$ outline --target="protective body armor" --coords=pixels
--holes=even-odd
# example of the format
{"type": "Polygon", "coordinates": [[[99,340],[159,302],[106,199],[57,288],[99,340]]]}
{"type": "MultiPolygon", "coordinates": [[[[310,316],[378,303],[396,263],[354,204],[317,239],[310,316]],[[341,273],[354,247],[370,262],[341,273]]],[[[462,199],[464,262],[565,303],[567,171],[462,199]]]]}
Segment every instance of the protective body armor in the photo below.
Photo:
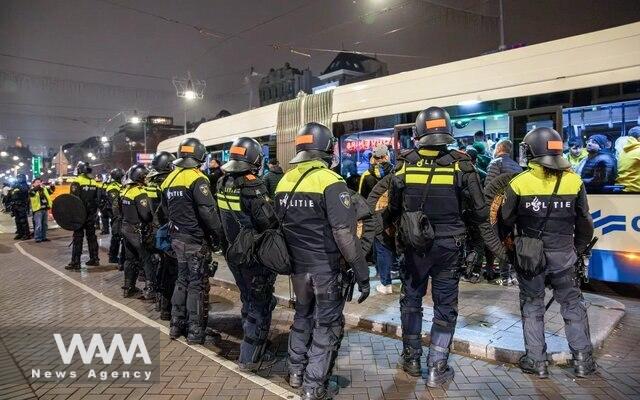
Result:
{"type": "Polygon", "coordinates": [[[406,211],[417,211],[422,203],[424,191],[428,189],[427,198],[424,202],[423,211],[428,217],[430,222],[434,229],[436,237],[449,237],[463,235],[466,230],[461,214],[461,189],[459,175],[461,171],[456,159],[447,154],[432,150],[421,149],[419,153],[421,157],[417,162],[407,163],[395,174],[404,184],[404,204],[406,211]],[[432,175],[430,187],[426,185],[430,175],[432,175]]]}

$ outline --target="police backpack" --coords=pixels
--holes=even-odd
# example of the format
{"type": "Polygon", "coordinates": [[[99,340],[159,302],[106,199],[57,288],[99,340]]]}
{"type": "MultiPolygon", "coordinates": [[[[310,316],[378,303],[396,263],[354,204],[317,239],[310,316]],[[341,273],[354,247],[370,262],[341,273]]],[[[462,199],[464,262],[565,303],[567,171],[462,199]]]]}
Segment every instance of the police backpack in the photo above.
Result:
{"type": "Polygon", "coordinates": [[[432,172],[428,177],[419,209],[416,211],[408,211],[405,209],[400,218],[398,233],[400,242],[406,247],[411,247],[419,254],[423,254],[428,253],[433,245],[435,237],[435,233],[427,215],[423,211],[424,207],[434,174],[432,172]]]}
{"type": "MultiPolygon", "coordinates": [[[[255,254],[258,261],[263,265],[274,272],[281,275],[289,275],[293,272],[284,234],[282,228],[286,215],[286,213],[291,203],[290,199],[285,206],[283,214],[279,221],[278,228],[268,229],[261,234],[258,239],[255,254]]],[[[312,172],[320,168],[311,168],[303,173],[291,190],[291,198],[293,197],[297,188],[304,178],[312,172]]]]}

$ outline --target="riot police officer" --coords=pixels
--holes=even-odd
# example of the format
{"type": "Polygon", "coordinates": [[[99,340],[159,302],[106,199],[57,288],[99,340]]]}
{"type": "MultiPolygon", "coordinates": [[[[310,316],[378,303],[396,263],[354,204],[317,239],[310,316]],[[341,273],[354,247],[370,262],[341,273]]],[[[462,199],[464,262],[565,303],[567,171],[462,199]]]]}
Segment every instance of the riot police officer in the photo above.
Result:
{"type": "Polygon", "coordinates": [[[10,191],[8,204],[15,221],[16,229],[16,235],[13,240],[25,240],[30,239],[31,235],[28,221],[29,201],[29,188],[26,181],[26,176],[23,174],[17,174],[12,190],[10,191]]]}
{"type": "Polygon", "coordinates": [[[573,357],[573,364],[576,376],[583,377],[594,372],[596,368],[591,341],[586,309],[580,289],[576,281],[575,263],[585,250],[593,236],[593,223],[589,211],[585,188],[580,176],[571,171],[571,165],[562,155],[563,144],[561,134],[550,128],[536,128],[526,134],[520,147],[521,164],[529,169],[512,179],[507,188],[501,212],[506,227],[516,226],[517,236],[541,240],[544,255],[540,261],[541,270],[532,272],[523,270],[523,264],[520,259],[517,267],[526,354],[518,362],[523,372],[534,374],[543,379],[548,376],[544,325],[545,303],[545,281],[549,282],[555,298],[561,306],[561,313],[565,323],[565,332],[573,357]]]}
{"type": "Polygon", "coordinates": [[[155,296],[151,279],[153,272],[150,257],[151,257],[148,240],[150,227],[153,217],[151,205],[143,185],[148,172],[147,168],[140,163],[131,167],[128,172],[128,179],[125,183],[125,187],[120,198],[120,213],[122,217],[122,235],[124,239],[125,253],[124,278],[124,286],[123,297],[130,297],[138,293],[136,285],[140,268],[143,269],[146,280],[143,295],[145,300],[153,300],[155,296]]]}
{"type": "MultiPolygon", "coordinates": [[[[257,174],[262,164],[263,158],[261,145],[254,139],[244,137],[235,140],[230,149],[230,160],[221,167],[226,174],[218,180],[217,203],[225,236],[229,243],[233,243],[238,235],[241,228],[253,230],[258,233],[277,225],[277,219],[268,198],[267,189],[257,174]]],[[[252,259],[245,265],[237,265],[230,259],[228,263],[241,294],[242,308],[243,339],[240,347],[239,364],[241,370],[253,371],[270,366],[276,361],[275,355],[267,349],[267,337],[270,329],[272,312],[277,303],[273,293],[276,274],[252,259]]]]}
{"type": "Polygon", "coordinates": [[[80,258],[82,253],[83,237],[86,235],[89,254],[89,260],[84,264],[88,266],[99,266],[98,246],[96,234],[95,235],[97,213],[100,198],[99,189],[101,184],[95,181],[91,174],[92,170],[90,164],[81,160],[77,165],[76,172],[77,176],[70,186],[70,193],[80,198],[84,205],[86,212],[86,219],[84,225],[73,232],[72,253],[72,257],[71,262],[64,268],[71,270],[80,270],[80,258]]]}
{"type": "Polygon", "coordinates": [[[104,188],[106,197],[104,206],[110,210],[111,236],[109,251],[109,263],[118,264],[120,263],[119,257],[120,246],[122,238],[121,234],[122,220],[122,216],[120,215],[119,204],[120,191],[122,190],[122,179],[124,175],[124,171],[118,167],[110,171],[110,181],[104,188]]]}
{"type": "Polygon", "coordinates": [[[296,156],[289,162],[296,166],[282,177],[276,189],[275,202],[290,255],[293,271],[291,279],[296,298],[294,319],[289,336],[289,384],[293,387],[302,387],[303,399],[324,399],[333,397],[338,391],[336,383],[329,380],[343,334],[344,324],[343,310],[345,302],[343,283],[340,267],[343,260],[352,268],[361,294],[357,302],[363,302],[370,292],[368,268],[356,232],[356,211],[348,188],[342,177],[329,169],[335,141],[333,134],[326,126],[313,122],[302,126],[296,137],[296,156]]]}
{"type": "Polygon", "coordinates": [[[434,314],[431,332],[431,341],[427,362],[429,370],[427,385],[431,387],[440,386],[453,378],[454,371],[447,363],[458,314],[458,290],[461,254],[465,238],[466,227],[461,216],[462,206],[470,207],[471,222],[482,228],[487,235],[490,229],[487,221],[488,211],[485,205],[479,178],[470,159],[465,153],[447,149],[447,145],[454,142],[449,115],[443,108],[431,107],[418,114],[415,125],[415,137],[419,159],[406,162],[395,174],[390,184],[389,195],[389,212],[393,219],[399,219],[400,242],[404,247],[405,267],[401,274],[402,290],[400,301],[403,349],[399,364],[410,376],[421,376],[420,358],[422,353],[421,329],[423,312],[422,301],[431,277],[434,314]],[[409,240],[412,235],[410,223],[412,218],[417,218],[416,226],[422,233],[429,223],[434,232],[427,242],[409,240]],[[422,248],[413,247],[422,242],[422,248]]]}
{"type": "Polygon", "coordinates": [[[214,197],[211,192],[208,179],[199,169],[206,156],[206,147],[196,138],[187,138],[181,142],[178,148],[178,158],[174,163],[176,167],[161,184],[163,206],[166,210],[170,223],[171,245],[178,260],[178,276],[172,299],[172,312],[170,326],[170,337],[174,339],[187,333],[187,342],[203,344],[206,336],[206,325],[208,314],[209,280],[209,266],[211,255],[209,244],[218,234],[221,228],[214,197]]]}
{"type": "MultiPolygon", "coordinates": [[[[171,314],[171,298],[174,291],[177,274],[177,260],[175,257],[175,253],[171,250],[164,251],[160,249],[153,250],[159,257],[155,278],[156,278],[157,303],[156,307],[160,314],[160,319],[165,320],[170,320],[171,314]]],[[[175,156],[167,152],[160,152],[153,159],[151,165],[151,169],[147,177],[147,182],[145,189],[149,197],[154,213],[154,226],[161,227],[167,230],[169,221],[161,205],[162,191],[161,193],[160,186],[174,167],[175,156]]]]}

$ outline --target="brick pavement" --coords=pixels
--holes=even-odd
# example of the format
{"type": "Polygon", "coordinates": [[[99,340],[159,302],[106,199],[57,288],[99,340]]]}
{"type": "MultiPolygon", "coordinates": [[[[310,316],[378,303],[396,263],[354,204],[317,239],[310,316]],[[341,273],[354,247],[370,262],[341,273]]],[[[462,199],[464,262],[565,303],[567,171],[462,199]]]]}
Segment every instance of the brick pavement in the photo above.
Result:
{"type": "MultiPolygon", "coordinates": [[[[452,348],[458,353],[498,361],[515,363],[524,353],[524,347],[519,306],[519,290],[515,287],[504,287],[488,284],[473,284],[461,282],[457,325],[452,348]]],[[[353,302],[346,305],[345,314],[347,324],[394,336],[401,337],[401,329],[399,299],[400,284],[394,284],[394,295],[383,295],[374,290],[379,280],[373,277],[375,269],[371,268],[372,279],[371,283],[372,293],[365,303],[359,304],[353,302]]],[[[595,347],[600,347],[624,314],[624,304],[610,298],[586,292],[585,297],[587,302],[592,341],[595,347]]],[[[545,315],[545,334],[549,353],[555,362],[564,362],[572,357],[565,338],[564,325],[558,302],[554,302],[545,315]]],[[[424,300],[424,310],[422,328],[424,344],[428,344],[433,315],[430,289],[424,300]]],[[[215,256],[220,266],[214,279],[219,283],[233,289],[237,287],[223,257],[215,256]]],[[[290,298],[288,277],[279,276],[276,283],[276,294],[282,305],[287,305],[290,298]]],[[[547,299],[551,298],[551,291],[547,289],[547,299]]]]}
{"type": "MultiPolygon", "coordinates": [[[[602,367],[598,375],[588,380],[574,380],[571,374],[557,366],[551,367],[551,380],[539,381],[521,373],[510,364],[495,363],[454,354],[451,359],[457,376],[447,388],[434,389],[426,388],[422,380],[410,377],[394,368],[401,349],[401,341],[396,338],[348,328],[337,362],[335,371],[343,388],[337,399],[424,399],[441,398],[530,399],[534,398],[555,399],[640,399],[640,301],[622,300],[628,308],[628,313],[599,352],[598,362],[602,367]]],[[[163,362],[171,363],[172,368],[163,368],[161,384],[150,387],[108,387],[92,388],[68,386],[56,389],[61,392],[74,391],[57,395],[61,397],[115,398],[163,396],[157,398],[203,398],[203,393],[210,393],[221,398],[273,398],[250,382],[204,358],[180,343],[168,342],[162,349],[163,362]],[[192,363],[208,365],[193,373],[192,363]],[[223,386],[229,382],[233,389],[228,390],[223,386]]],[[[3,283],[2,303],[7,302],[4,287],[10,288],[10,295],[27,303],[34,303],[32,308],[9,309],[10,316],[17,311],[26,319],[38,314],[47,324],[65,320],[64,310],[70,307],[82,322],[97,318],[116,326],[127,324],[105,304],[88,300],[86,295],[70,296],[74,288],[40,267],[31,265],[12,249],[6,235],[2,235],[0,253],[8,250],[8,258],[15,261],[15,265],[0,268],[0,278],[3,283]],[[36,295],[31,292],[35,287],[47,296],[36,295]],[[41,312],[41,307],[47,309],[46,313],[41,312]]],[[[237,293],[214,285],[211,298],[212,306],[211,323],[224,335],[221,344],[210,348],[218,354],[232,360],[236,357],[241,334],[237,293]]],[[[134,299],[121,299],[119,287],[123,276],[110,265],[68,275],[147,316],[156,318],[157,314],[150,305],[134,299]]],[[[25,242],[24,249],[59,269],[69,261],[69,234],[56,232],[51,237],[61,237],[43,246],[25,242]]],[[[274,328],[271,338],[279,354],[285,355],[287,334],[292,315],[291,310],[279,306],[274,313],[274,328]]],[[[282,361],[260,375],[285,388],[285,365],[282,361]]],[[[39,394],[48,394],[55,386],[32,387],[39,394]]]]}

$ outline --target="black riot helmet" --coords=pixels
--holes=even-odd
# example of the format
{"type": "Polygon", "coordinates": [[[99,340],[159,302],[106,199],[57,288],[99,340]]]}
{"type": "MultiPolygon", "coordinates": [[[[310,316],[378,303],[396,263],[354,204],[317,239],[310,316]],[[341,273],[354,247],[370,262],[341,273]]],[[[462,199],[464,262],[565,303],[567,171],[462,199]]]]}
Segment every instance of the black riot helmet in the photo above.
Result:
{"type": "Polygon", "coordinates": [[[110,171],[110,177],[113,182],[116,182],[121,183],[122,181],[122,179],[125,173],[121,168],[115,168],[110,171]]]}
{"type": "Polygon", "coordinates": [[[22,184],[26,184],[27,179],[25,174],[21,173],[20,173],[16,175],[16,183],[22,184]]]}
{"type": "Polygon", "coordinates": [[[85,161],[80,161],[77,163],[76,170],[76,175],[88,174],[92,172],[92,171],[91,167],[89,163],[85,161]]]}
{"type": "Polygon", "coordinates": [[[520,150],[519,159],[520,165],[526,167],[529,162],[535,163],[554,170],[564,170],[570,168],[570,162],[563,157],[563,143],[562,136],[552,128],[540,127],[532,130],[525,135],[519,149],[520,150]]]}
{"type": "Polygon", "coordinates": [[[415,137],[417,141],[418,147],[441,146],[451,144],[455,142],[452,131],[451,121],[448,112],[442,108],[438,107],[429,107],[418,114],[415,124],[415,137]]]}
{"type": "Polygon", "coordinates": [[[173,162],[176,166],[184,168],[194,168],[200,166],[204,161],[206,154],[206,148],[197,138],[186,138],[180,144],[178,150],[178,158],[173,162]]]}
{"type": "Polygon", "coordinates": [[[127,174],[129,183],[135,183],[144,184],[146,178],[148,174],[148,170],[146,166],[142,164],[134,164],[129,170],[127,174]]]}
{"type": "Polygon", "coordinates": [[[150,170],[148,176],[150,178],[158,175],[170,173],[174,167],[174,163],[176,159],[174,155],[166,151],[162,151],[155,155],[154,159],[152,161],[150,170]]]}
{"type": "Polygon", "coordinates": [[[235,139],[232,144],[229,153],[230,151],[229,161],[221,167],[224,172],[229,173],[237,173],[253,171],[255,172],[261,168],[263,157],[261,145],[254,139],[246,137],[235,139]]]}
{"type": "Polygon", "coordinates": [[[329,128],[317,122],[310,122],[301,127],[297,134],[295,139],[296,147],[296,156],[289,162],[292,164],[313,160],[321,160],[330,161],[336,140],[329,128]]]}

